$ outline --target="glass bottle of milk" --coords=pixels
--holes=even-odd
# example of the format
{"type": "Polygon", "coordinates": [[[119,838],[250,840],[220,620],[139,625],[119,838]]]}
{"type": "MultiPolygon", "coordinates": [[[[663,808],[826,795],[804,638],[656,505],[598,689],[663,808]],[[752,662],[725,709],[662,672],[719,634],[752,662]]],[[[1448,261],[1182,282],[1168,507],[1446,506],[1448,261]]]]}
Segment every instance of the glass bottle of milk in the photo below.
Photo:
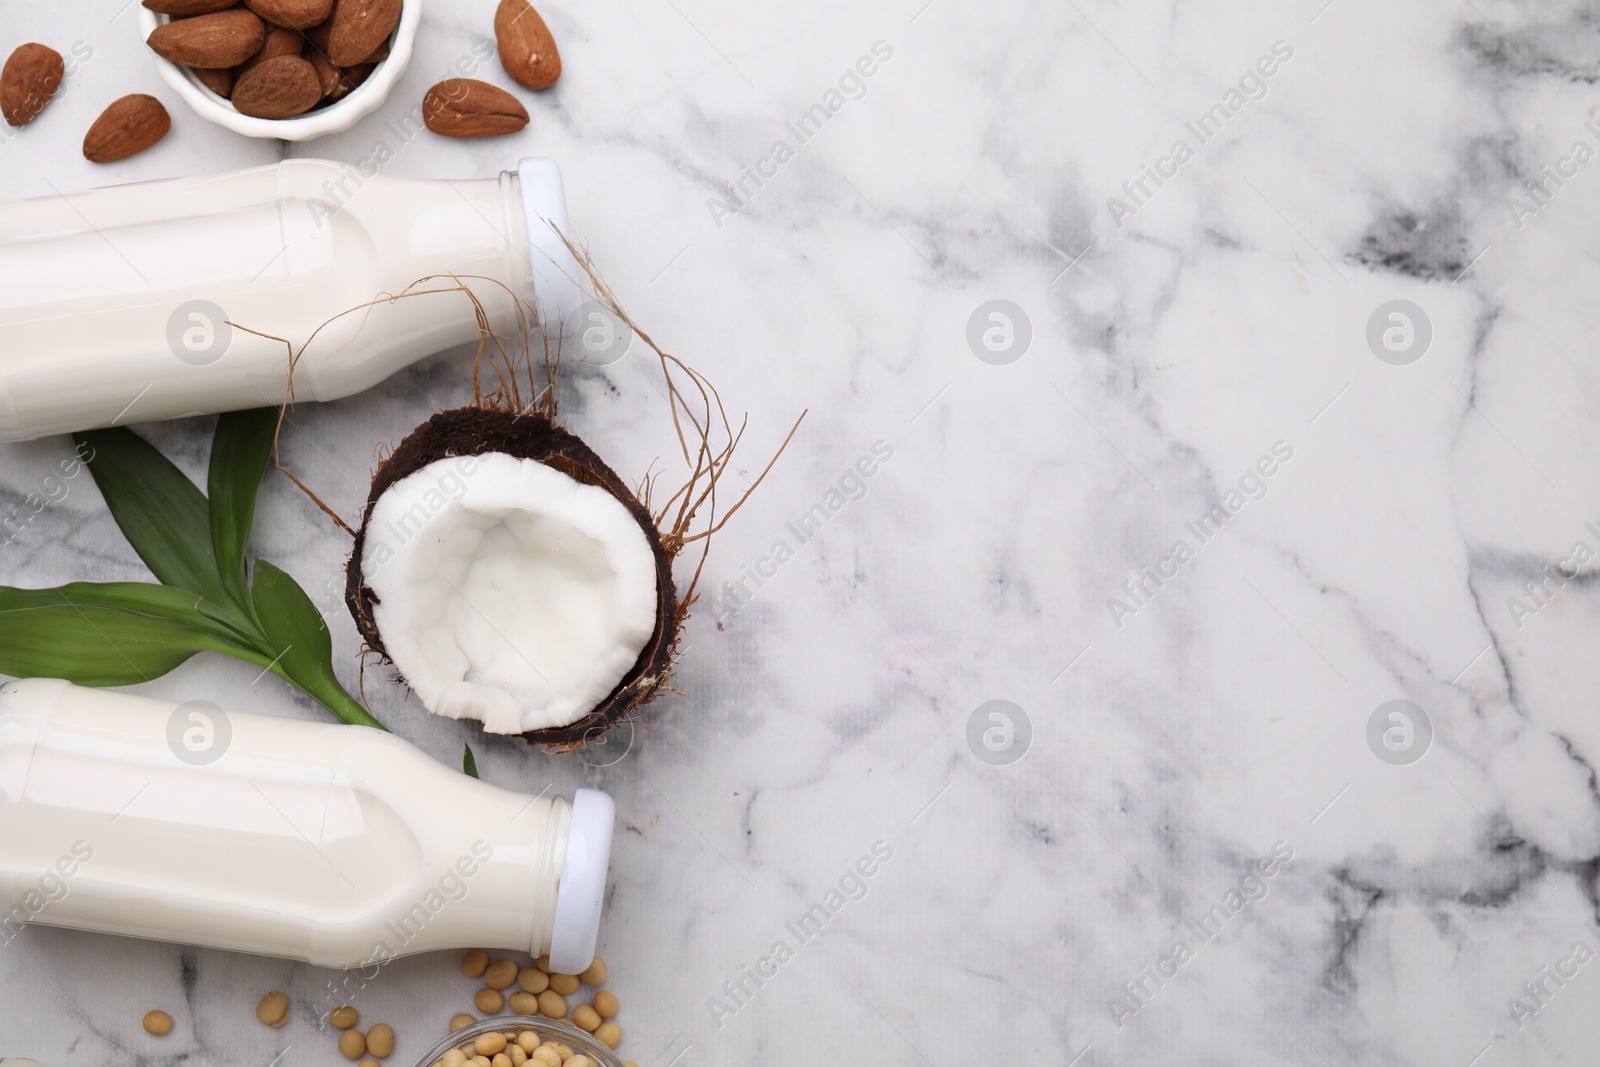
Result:
{"type": "Polygon", "coordinates": [[[227,173],[158,180],[0,203],[0,440],[28,440],[48,434],[279,404],[285,397],[291,345],[300,356],[293,373],[294,400],[331,400],[363,390],[423,357],[481,336],[476,306],[460,291],[382,300],[405,290],[468,286],[495,332],[519,342],[530,305],[553,337],[579,302],[579,269],[566,242],[566,203],[560,172],[552,160],[531,157],[494,179],[402,179],[337,162],[301,158],[227,173]]]}
{"type": "Polygon", "coordinates": [[[435,949],[502,948],[549,955],[553,971],[579,974],[593,960],[607,875],[615,806],[604,792],[579,788],[572,799],[504,790],[448,769],[406,742],[381,730],[226,711],[203,701],[178,703],[30,678],[0,685],[0,912],[0,942],[12,940],[30,922],[298,959],[329,968],[373,967],[399,956],[435,949]]]}

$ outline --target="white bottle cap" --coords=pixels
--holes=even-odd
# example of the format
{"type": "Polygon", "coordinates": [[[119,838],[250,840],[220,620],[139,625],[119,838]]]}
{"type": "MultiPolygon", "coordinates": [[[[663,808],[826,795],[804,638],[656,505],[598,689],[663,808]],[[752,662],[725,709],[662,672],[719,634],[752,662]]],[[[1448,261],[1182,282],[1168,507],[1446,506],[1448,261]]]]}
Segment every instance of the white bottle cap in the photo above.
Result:
{"type": "Polygon", "coordinates": [[[529,157],[519,161],[518,172],[528,239],[528,251],[534,278],[534,300],[547,329],[556,334],[581,301],[579,280],[585,276],[562,235],[571,240],[563,182],[559,168],[553,160],[541,157],[529,157]]]}
{"type": "MultiPolygon", "coordinates": [[[[573,798],[568,839],[561,871],[549,955],[550,968],[554,973],[577,974],[587,969],[594,957],[606,887],[616,806],[611,797],[602,791],[584,788],[576,791],[573,798]]],[[[540,947],[534,945],[532,952],[537,955],[540,947]]]]}

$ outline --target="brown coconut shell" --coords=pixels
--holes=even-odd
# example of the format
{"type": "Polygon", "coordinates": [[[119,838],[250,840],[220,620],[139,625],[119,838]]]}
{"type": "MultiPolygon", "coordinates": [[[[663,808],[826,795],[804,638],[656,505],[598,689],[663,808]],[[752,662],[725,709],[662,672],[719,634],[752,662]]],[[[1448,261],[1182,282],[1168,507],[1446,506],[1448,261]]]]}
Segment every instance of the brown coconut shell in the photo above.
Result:
{"type": "Polygon", "coordinates": [[[567,726],[530,731],[521,735],[531,744],[574,746],[591,740],[656,696],[667,685],[680,616],[671,570],[672,559],[650,514],[626,483],[579,438],[541,416],[464,407],[437,413],[411,433],[377,469],[347,567],[346,603],[368,647],[389,659],[372,614],[374,592],[364,585],[360,565],[369,521],[378,498],[397,481],[434,462],[448,458],[497,452],[543,463],[585,484],[603,488],[624,505],[646,534],[656,562],[658,604],[655,630],[632,668],[589,715],[567,726]]]}

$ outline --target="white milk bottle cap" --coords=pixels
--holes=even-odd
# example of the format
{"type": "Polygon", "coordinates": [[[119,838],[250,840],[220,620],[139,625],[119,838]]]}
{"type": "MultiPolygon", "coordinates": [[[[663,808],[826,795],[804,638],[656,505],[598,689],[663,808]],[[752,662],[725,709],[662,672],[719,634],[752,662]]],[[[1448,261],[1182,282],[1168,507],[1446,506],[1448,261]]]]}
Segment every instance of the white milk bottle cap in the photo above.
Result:
{"type": "Polygon", "coordinates": [[[521,159],[517,168],[526,224],[529,257],[533,274],[535,303],[548,330],[555,333],[580,303],[579,279],[585,277],[567,243],[572,237],[568,221],[566,199],[560,169],[553,160],[541,157],[521,159]]]}
{"type": "Polygon", "coordinates": [[[573,797],[569,833],[560,878],[549,956],[550,967],[553,973],[576,974],[588,969],[594,958],[606,887],[616,806],[611,797],[602,791],[586,788],[577,790],[573,797]]]}

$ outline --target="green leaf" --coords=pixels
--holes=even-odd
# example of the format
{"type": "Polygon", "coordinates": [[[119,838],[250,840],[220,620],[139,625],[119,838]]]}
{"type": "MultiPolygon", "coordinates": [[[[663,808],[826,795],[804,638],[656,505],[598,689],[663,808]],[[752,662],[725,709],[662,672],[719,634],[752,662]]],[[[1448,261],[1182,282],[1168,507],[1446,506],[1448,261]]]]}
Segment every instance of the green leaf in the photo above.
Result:
{"type": "Polygon", "coordinates": [[[236,598],[221,579],[212,545],[208,502],[197,486],[153,446],[126,428],[116,427],[73,435],[80,454],[89,456],[87,464],[117,524],[137,554],[161,582],[235,608],[248,615],[248,603],[236,598]]]}
{"type": "Polygon", "coordinates": [[[314,605],[294,580],[276,566],[257,560],[254,585],[249,584],[244,554],[253,520],[255,498],[271,452],[277,412],[266,409],[223,415],[218,421],[208,477],[211,501],[172,463],[133,432],[117,427],[73,436],[123,535],[161,583],[74,583],[54,589],[26,590],[0,586],[0,674],[62,677],[83,685],[132,685],[165,674],[199,651],[216,651],[262,666],[304,691],[345,722],[384,729],[339,683],[332,668],[330,634],[314,605]]]}
{"type": "Polygon", "coordinates": [[[98,583],[78,582],[52,588],[28,589],[0,586],[0,613],[26,609],[86,606],[114,609],[162,618],[209,634],[217,640],[257,653],[261,652],[261,638],[251,630],[242,629],[233,614],[184,590],[152,583],[132,582],[98,583]]]}
{"type": "Polygon", "coordinates": [[[210,539],[218,573],[231,595],[244,605],[250,604],[245,557],[246,544],[252,527],[257,494],[272,452],[278,419],[278,409],[266,408],[221,414],[217,424],[210,457],[208,483],[210,539]]]}
{"type": "Polygon", "coordinates": [[[267,637],[272,656],[270,669],[317,700],[344,722],[383,729],[382,725],[342,688],[333,671],[331,659],[331,636],[315,605],[291,576],[267,561],[255,559],[252,595],[255,611],[267,637]]]}
{"type": "Polygon", "coordinates": [[[0,587],[0,672],[19,677],[57,677],[92,687],[142,683],[167,673],[201,650],[222,652],[265,666],[268,658],[238,642],[230,629],[193,608],[194,595],[146,583],[75,583],[53,589],[27,590],[0,587]]]}
{"type": "Polygon", "coordinates": [[[464,745],[463,768],[463,772],[474,779],[478,779],[479,775],[474,755],[469,745],[464,745]]]}

